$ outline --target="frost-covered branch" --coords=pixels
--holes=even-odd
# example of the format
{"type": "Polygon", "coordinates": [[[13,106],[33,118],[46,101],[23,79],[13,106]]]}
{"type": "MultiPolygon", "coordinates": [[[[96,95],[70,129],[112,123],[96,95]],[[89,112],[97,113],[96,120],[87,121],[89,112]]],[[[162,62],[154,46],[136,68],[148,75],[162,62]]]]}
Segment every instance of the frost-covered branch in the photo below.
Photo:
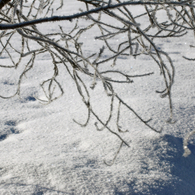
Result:
{"type": "Polygon", "coordinates": [[[59,77],[60,73],[59,65],[64,67],[74,83],[79,95],[87,109],[87,113],[84,122],[75,120],[74,121],[84,127],[90,122],[91,115],[96,118],[95,127],[98,131],[106,130],[118,137],[120,142],[120,146],[113,160],[112,164],[123,145],[130,146],[121,134],[129,131],[119,123],[122,116],[121,109],[124,108],[135,115],[147,128],[158,133],[162,132],[162,127],[153,127],[152,122],[152,118],[145,119],[125,101],[122,95],[117,94],[116,84],[126,87],[130,85],[137,85],[133,78],[142,77],[147,77],[155,73],[154,71],[146,72],[140,72],[133,74],[130,72],[130,68],[124,69],[119,60],[126,58],[135,60],[141,56],[146,56],[152,60],[155,65],[159,68],[159,78],[164,79],[164,85],[162,89],[156,89],[156,93],[159,93],[161,98],[168,98],[170,114],[167,122],[174,123],[173,116],[172,101],[171,90],[174,82],[175,70],[173,63],[169,55],[164,51],[158,48],[155,41],[165,38],[176,38],[184,36],[190,30],[195,31],[194,14],[195,3],[191,1],[130,1],[122,2],[118,0],[79,0],[86,6],[75,14],[64,16],[60,16],[59,11],[66,5],[61,1],[57,3],[53,0],[45,0],[35,1],[30,2],[28,1],[0,1],[0,56],[9,59],[9,64],[4,64],[0,58],[0,68],[14,69],[16,71],[22,68],[15,93],[9,96],[1,95],[2,98],[10,98],[16,95],[20,95],[21,87],[28,72],[33,70],[37,58],[46,54],[51,63],[47,66],[53,67],[53,74],[43,81],[40,81],[40,86],[45,98],[36,98],[46,105],[60,97],[65,93],[59,77]],[[109,112],[106,118],[99,115],[95,108],[92,96],[92,91],[95,91],[97,84],[101,84],[108,101],[109,112]],[[86,52],[85,44],[83,40],[85,36],[100,43],[99,48],[95,51],[90,51],[86,52]],[[51,26],[58,21],[68,21],[57,27],[54,32],[45,32],[38,24],[43,25],[48,22],[52,22],[51,26]],[[141,6],[143,11],[137,15],[133,11],[137,6],[141,6]],[[156,15],[163,10],[164,16],[161,22],[156,15]],[[89,31],[95,27],[95,34],[92,36],[89,31]],[[20,40],[20,45],[15,45],[15,39],[20,40]],[[67,31],[67,24],[72,25],[71,30],[67,31]],[[113,120],[115,123],[115,128],[111,128],[113,120]],[[28,63],[24,64],[22,59],[26,59],[28,63]],[[34,48],[30,47],[32,43],[37,46],[34,48]],[[117,114],[117,120],[113,117],[117,114]]]}
{"type": "MultiPolygon", "coordinates": [[[[98,13],[101,11],[105,11],[114,9],[122,7],[129,5],[135,6],[136,5],[157,5],[157,6],[162,4],[163,6],[166,5],[173,7],[175,6],[179,6],[192,7],[194,8],[195,6],[188,3],[190,2],[186,1],[177,2],[173,1],[164,1],[163,3],[154,1],[129,1],[121,3],[121,2],[117,4],[108,4],[105,6],[101,6],[100,4],[94,3],[92,2],[94,1],[77,0],[79,1],[83,1],[83,2],[91,4],[97,7],[97,8],[89,10],[79,13],[68,16],[56,16],[41,18],[29,21],[12,24],[0,24],[0,30],[15,29],[20,28],[31,25],[35,25],[35,24],[51,22],[67,20],[71,22],[72,20],[86,16],[87,16],[94,13],[98,13]]],[[[2,3],[2,7],[8,3],[10,1],[8,0],[4,3],[2,3]]],[[[137,24],[131,23],[131,25],[135,25],[137,24]]],[[[1,6],[0,8],[1,10],[1,6]]]]}
{"type": "Polygon", "coordinates": [[[184,152],[183,156],[186,157],[190,155],[191,153],[190,149],[188,147],[188,142],[190,137],[195,134],[195,130],[187,134],[183,141],[183,146],[184,152]]]}

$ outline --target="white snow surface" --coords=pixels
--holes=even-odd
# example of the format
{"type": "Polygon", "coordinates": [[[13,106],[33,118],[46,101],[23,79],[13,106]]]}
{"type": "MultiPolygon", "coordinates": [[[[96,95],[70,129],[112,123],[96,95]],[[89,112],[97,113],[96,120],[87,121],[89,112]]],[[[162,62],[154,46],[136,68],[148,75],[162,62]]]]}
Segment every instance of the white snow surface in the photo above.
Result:
{"type": "MultiPolygon", "coordinates": [[[[185,37],[159,40],[157,45],[168,53],[173,60],[176,72],[174,85],[172,91],[175,124],[169,124],[165,122],[169,114],[168,100],[159,97],[155,90],[161,88],[163,84],[159,71],[159,67],[150,59],[142,57],[135,60],[128,58],[118,61],[122,66],[131,63],[132,73],[155,71],[154,74],[148,77],[136,78],[132,84],[125,85],[125,89],[116,86],[117,93],[145,119],[153,118],[153,125],[158,129],[163,128],[162,134],[157,134],[143,124],[129,111],[124,109],[122,119],[120,123],[123,129],[129,129],[121,136],[129,143],[130,147],[123,146],[113,165],[108,167],[103,161],[111,162],[120,144],[120,140],[105,129],[101,131],[97,131],[94,125],[95,119],[92,117],[88,126],[84,128],[75,123],[73,119],[82,122],[86,119],[87,110],[83,104],[74,84],[64,67],[60,68],[60,81],[65,90],[64,96],[45,106],[33,97],[42,97],[39,85],[53,71],[48,65],[51,61],[46,56],[41,59],[37,59],[35,67],[26,76],[21,89],[21,98],[17,97],[9,99],[0,99],[1,114],[0,123],[0,195],[14,194],[27,195],[46,195],[77,194],[81,195],[90,194],[98,195],[111,194],[124,194],[191,195],[195,194],[195,143],[193,139],[188,143],[192,153],[187,158],[183,157],[183,139],[186,134],[194,129],[195,125],[194,119],[195,115],[195,61],[187,61],[181,56],[193,57],[194,49],[188,46],[194,43],[193,34],[188,33],[185,37]]],[[[0,73],[1,95],[13,94],[17,86],[18,70],[13,71],[1,68],[0,73]]],[[[102,118],[107,117],[108,104],[105,94],[100,83],[93,93],[93,105],[102,118]]],[[[84,5],[72,0],[68,0],[63,11],[64,15],[78,12],[79,7],[84,5]]],[[[98,49],[102,45],[85,37],[86,53],[98,49]]],[[[54,31],[55,26],[54,22],[37,26],[41,29],[54,31]]],[[[0,57],[0,63],[8,63],[8,59],[0,57]]],[[[61,21],[70,29],[73,23],[61,21]]],[[[86,80],[89,86],[91,81],[86,80]]]]}

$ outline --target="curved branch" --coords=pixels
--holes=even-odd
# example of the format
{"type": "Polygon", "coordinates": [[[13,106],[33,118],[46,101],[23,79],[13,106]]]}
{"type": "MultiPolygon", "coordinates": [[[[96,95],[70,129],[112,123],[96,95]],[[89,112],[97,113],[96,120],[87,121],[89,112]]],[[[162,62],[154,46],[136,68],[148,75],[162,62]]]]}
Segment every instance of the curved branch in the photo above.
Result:
{"type": "MultiPolygon", "coordinates": [[[[13,24],[0,24],[0,30],[14,29],[21,28],[27,26],[33,25],[41,23],[51,22],[58,21],[67,20],[71,22],[74,18],[75,19],[95,13],[99,13],[100,11],[104,11],[113,9],[127,5],[158,5],[161,3],[157,2],[144,2],[138,1],[136,2],[125,2],[112,5],[103,6],[87,11],[68,16],[55,16],[37,19],[29,21],[13,24]]],[[[173,5],[174,6],[184,6],[195,7],[185,2],[178,2],[172,1],[170,2],[164,2],[163,4],[173,5]]],[[[136,24],[129,22],[130,25],[136,26],[136,24]]],[[[7,4],[9,1],[10,0],[7,0],[7,4]]],[[[81,1],[85,2],[86,1],[80,0],[81,1]]],[[[88,3],[87,0],[86,2],[88,3]]]]}

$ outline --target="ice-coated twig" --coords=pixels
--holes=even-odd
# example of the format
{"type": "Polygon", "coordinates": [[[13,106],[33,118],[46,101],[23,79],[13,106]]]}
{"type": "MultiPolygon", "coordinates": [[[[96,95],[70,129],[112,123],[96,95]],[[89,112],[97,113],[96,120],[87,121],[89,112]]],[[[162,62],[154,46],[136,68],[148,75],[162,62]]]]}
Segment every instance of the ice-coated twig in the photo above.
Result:
{"type": "MultiPolygon", "coordinates": [[[[162,131],[161,127],[154,128],[150,123],[151,119],[149,115],[146,121],[131,105],[127,104],[123,95],[118,95],[115,86],[120,85],[127,91],[132,85],[136,85],[135,78],[149,76],[156,73],[156,69],[148,72],[143,72],[142,66],[138,71],[133,73],[130,67],[126,64],[124,68],[121,62],[124,58],[131,64],[135,60],[142,56],[149,58],[156,65],[159,72],[159,79],[163,78],[164,84],[161,89],[156,89],[162,98],[168,98],[168,103],[170,114],[167,122],[171,124],[176,123],[173,118],[172,91],[172,87],[174,83],[175,69],[172,61],[167,52],[158,47],[156,42],[164,38],[176,38],[184,36],[187,32],[191,31],[195,32],[195,5],[191,0],[181,1],[157,1],[153,0],[137,1],[105,0],[78,0],[85,4],[85,8],[72,15],[59,15],[57,10],[61,10],[68,4],[61,0],[57,3],[53,0],[40,0],[38,4],[36,0],[32,1],[15,1],[5,0],[0,2],[0,57],[9,58],[9,63],[5,64],[3,60],[0,58],[0,68],[12,69],[16,71],[21,70],[17,83],[16,92],[10,96],[2,95],[1,98],[10,98],[16,95],[20,95],[21,83],[25,82],[23,78],[28,76],[28,72],[33,70],[37,57],[42,57],[43,54],[48,56],[49,61],[48,68],[52,66],[53,72],[48,78],[40,79],[40,87],[45,97],[44,99],[36,98],[46,105],[64,95],[64,86],[59,77],[61,73],[59,67],[63,66],[74,83],[79,95],[87,109],[87,113],[84,117],[84,122],[73,121],[84,127],[88,125],[91,117],[96,118],[95,126],[97,130],[107,130],[118,138],[121,142],[120,146],[110,164],[105,162],[108,166],[113,164],[123,145],[130,146],[121,135],[128,130],[122,130],[121,119],[123,117],[121,107],[126,109],[133,113],[136,117],[150,129],[158,133],[162,131]],[[97,102],[92,101],[92,95],[91,91],[95,92],[99,86],[104,90],[105,94],[109,99],[109,112],[106,118],[97,113],[94,106],[97,102]],[[39,28],[38,24],[45,25],[43,23],[63,21],[55,30],[55,32],[45,32],[39,28]],[[90,44],[97,41],[96,47],[92,45],[92,50],[85,49],[87,42],[84,38],[91,39],[90,44]],[[143,12],[136,15],[131,9],[139,5],[143,7],[143,12]],[[161,22],[157,16],[163,10],[164,15],[161,22]],[[16,39],[22,43],[19,46],[14,44],[16,39]],[[67,30],[67,24],[72,24],[71,29],[67,30]],[[31,44],[33,44],[37,47],[32,49],[31,44]],[[26,64],[23,63],[23,59],[26,59],[26,64]],[[113,119],[115,126],[112,126],[113,119]],[[147,21],[143,23],[139,21],[147,21]],[[91,33],[93,29],[94,34],[91,33]]],[[[184,143],[185,155],[189,154],[187,142],[192,133],[185,138],[184,143]]],[[[193,57],[183,57],[187,60],[195,61],[193,57]]],[[[65,80],[65,84],[69,84],[64,75],[61,75],[65,80]]],[[[98,106],[106,107],[103,104],[98,106]]]]}
{"type": "Polygon", "coordinates": [[[190,149],[188,147],[188,142],[190,137],[195,134],[195,130],[193,131],[192,131],[186,135],[183,141],[183,147],[184,151],[183,156],[186,157],[190,155],[191,153],[190,149]]]}

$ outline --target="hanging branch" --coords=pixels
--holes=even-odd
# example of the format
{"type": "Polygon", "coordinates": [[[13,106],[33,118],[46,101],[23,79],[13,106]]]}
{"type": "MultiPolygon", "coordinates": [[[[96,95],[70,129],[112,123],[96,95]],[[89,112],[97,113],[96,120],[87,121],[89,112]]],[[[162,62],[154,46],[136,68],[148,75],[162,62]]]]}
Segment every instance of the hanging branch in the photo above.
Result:
{"type": "MultiPolygon", "coordinates": [[[[156,40],[160,40],[164,38],[182,37],[189,31],[195,31],[195,17],[194,4],[191,0],[183,1],[130,1],[122,2],[118,0],[78,0],[85,4],[86,8],[78,13],[66,16],[60,16],[58,11],[63,8],[65,3],[61,0],[57,6],[54,5],[54,1],[46,1],[40,0],[38,6],[35,2],[0,0],[0,56],[6,56],[9,60],[8,66],[0,61],[0,68],[12,68],[18,71],[18,67],[24,67],[17,82],[17,88],[15,93],[9,97],[0,95],[0,97],[5,99],[10,98],[16,95],[20,96],[21,84],[24,76],[28,76],[27,73],[33,70],[37,57],[47,53],[51,62],[48,66],[53,67],[53,74],[48,78],[41,80],[40,85],[45,98],[41,99],[36,97],[41,103],[47,104],[59,98],[65,93],[61,81],[58,77],[61,73],[58,66],[62,65],[70,76],[75,85],[79,95],[87,109],[86,119],[83,122],[73,121],[84,127],[88,125],[91,117],[95,117],[96,121],[94,125],[98,131],[108,131],[119,139],[121,143],[111,163],[104,162],[108,165],[112,165],[124,144],[129,147],[129,143],[121,135],[131,130],[123,130],[120,124],[120,120],[123,116],[121,113],[121,107],[125,108],[135,115],[141,123],[145,124],[147,128],[159,133],[162,131],[162,127],[153,128],[150,122],[153,118],[144,119],[138,112],[125,102],[124,97],[118,95],[115,88],[115,84],[129,87],[129,84],[137,85],[133,78],[151,76],[155,71],[132,73],[129,67],[126,71],[120,63],[121,58],[136,59],[143,55],[153,60],[159,69],[159,78],[164,78],[164,87],[155,91],[163,98],[167,97],[170,111],[170,115],[167,122],[174,124],[171,90],[174,82],[175,73],[175,69],[172,61],[168,54],[157,47],[156,40]],[[109,112],[106,119],[96,112],[91,96],[91,90],[95,91],[98,84],[100,84],[109,100],[109,112]],[[65,25],[58,26],[53,33],[38,29],[37,24],[43,24],[49,22],[56,22],[58,21],[65,21],[65,25]],[[94,30],[93,39],[97,40],[100,46],[92,51],[86,51],[86,44],[83,40],[83,37],[91,37],[90,29],[94,30]],[[144,7],[144,12],[137,15],[132,12],[138,5],[144,7]],[[161,22],[157,19],[157,13],[165,9],[165,16],[161,22]],[[72,28],[67,33],[66,26],[67,22],[71,22],[72,28]],[[19,48],[14,44],[16,39],[22,40],[19,48]],[[28,59],[28,63],[24,66],[22,58],[28,59]],[[36,45],[36,50],[29,47],[32,43],[36,45]],[[138,23],[144,21],[147,17],[149,23],[138,23]],[[110,127],[113,120],[116,127],[110,127]],[[92,82],[90,84],[86,83],[88,79],[92,82]],[[85,23],[81,22],[85,19],[85,23]]],[[[192,58],[183,57],[188,60],[195,60],[192,58]]],[[[185,147],[187,147],[187,142],[185,139],[185,147]]]]}

